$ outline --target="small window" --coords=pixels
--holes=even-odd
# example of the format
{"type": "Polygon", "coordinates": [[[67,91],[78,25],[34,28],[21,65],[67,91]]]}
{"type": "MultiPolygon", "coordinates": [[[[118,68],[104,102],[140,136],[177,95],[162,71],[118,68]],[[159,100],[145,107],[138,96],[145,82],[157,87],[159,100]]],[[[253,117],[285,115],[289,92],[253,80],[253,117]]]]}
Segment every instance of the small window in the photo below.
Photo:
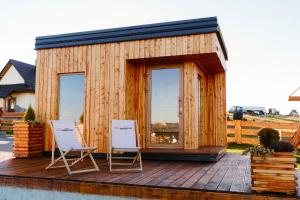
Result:
{"type": "Polygon", "coordinates": [[[10,96],[9,98],[8,96],[7,103],[7,112],[14,112],[15,111],[16,101],[16,97],[14,97],[10,96]]]}
{"type": "Polygon", "coordinates": [[[64,75],[60,75],[60,79],[59,82],[60,86],[59,111],[59,119],[68,119],[73,120],[77,122],[81,121],[80,119],[83,114],[84,102],[84,75],[82,74],[68,74],[64,75]]]}

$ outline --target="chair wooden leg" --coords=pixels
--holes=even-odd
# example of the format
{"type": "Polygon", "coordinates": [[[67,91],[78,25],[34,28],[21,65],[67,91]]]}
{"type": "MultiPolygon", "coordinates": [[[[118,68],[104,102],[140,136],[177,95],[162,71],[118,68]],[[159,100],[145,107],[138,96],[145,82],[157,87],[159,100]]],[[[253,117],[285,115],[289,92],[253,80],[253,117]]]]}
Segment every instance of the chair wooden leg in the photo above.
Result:
{"type": "Polygon", "coordinates": [[[134,164],[137,160],[138,155],[136,155],[133,160],[132,163],[133,166],[134,164]]]}
{"type": "Polygon", "coordinates": [[[94,166],[94,168],[92,169],[85,169],[81,170],[71,171],[72,174],[76,174],[90,172],[100,171],[100,170],[92,155],[90,150],[83,155],[83,156],[78,159],[73,163],[72,163],[73,165],[79,162],[87,156],[89,156],[94,166]]]}
{"type": "Polygon", "coordinates": [[[139,156],[140,168],[142,172],[142,163],[141,152],[139,152],[139,156]]]}
{"type": "Polygon", "coordinates": [[[80,158],[77,159],[73,162],[72,162],[70,166],[72,166],[76,164],[80,161],[82,161],[85,157],[89,155],[88,152],[84,154],[82,153],[80,158]]]}
{"type": "Polygon", "coordinates": [[[89,156],[94,165],[96,170],[99,171],[100,171],[100,170],[92,155],[90,151],[89,154],[89,156]]]}
{"type": "MultiPolygon", "coordinates": [[[[132,162],[130,163],[125,164],[119,163],[113,163],[113,158],[111,154],[109,156],[109,164],[110,170],[111,172],[122,171],[142,171],[142,163],[141,152],[138,152],[136,156],[134,157],[132,157],[132,162]],[[135,161],[136,162],[139,161],[139,164],[140,166],[136,168],[122,169],[115,169],[114,170],[113,165],[134,165],[135,161]]],[[[122,158],[124,159],[128,159],[127,156],[126,158],[122,158]]],[[[119,156],[118,159],[121,159],[119,156]]]]}
{"type": "Polygon", "coordinates": [[[61,151],[62,158],[65,165],[67,169],[69,175],[73,174],[72,173],[72,172],[67,161],[65,157],[65,155],[71,151],[71,150],[64,153],[61,151]]]}
{"type": "Polygon", "coordinates": [[[109,153],[109,163],[110,171],[112,171],[112,155],[113,154],[109,153]]]}
{"type": "Polygon", "coordinates": [[[46,168],[46,170],[50,168],[56,163],[62,159],[66,154],[70,152],[71,151],[67,151],[67,152],[61,154],[61,156],[51,162],[46,168]]]}

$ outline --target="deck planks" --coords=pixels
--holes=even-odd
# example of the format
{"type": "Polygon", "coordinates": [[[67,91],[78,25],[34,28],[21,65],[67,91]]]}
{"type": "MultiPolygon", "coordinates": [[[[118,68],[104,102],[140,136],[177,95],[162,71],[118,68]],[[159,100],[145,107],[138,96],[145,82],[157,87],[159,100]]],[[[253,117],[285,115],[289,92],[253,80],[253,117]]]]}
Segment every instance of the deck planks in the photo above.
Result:
{"type": "MultiPolygon", "coordinates": [[[[40,188],[44,185],[46,181],[50,182],[47,188],[52,189],[66,191],[83,191],[89,193],[105,194],[109,190],[110,194],[123,196],[154,197],[159,198],[165,196],[169,198],[169,189],[177,189],[171,193],[177,197],[184,196],[185,198],[197,195],[197,191],[226,192],[226,193],[251,194],[250,162],[248,157],[235,154],[226,154],[220,161],[211,163],[180,161],[162,161],[144,160],[144,169],[142,172],[110,173],[108,169],[107,161],[102,159],[96,159],[101,171],[97,172],[82,174],[77,174],[69,176],[64,168],[60,169],[54,169],[47,171],[43,168],[50,162],[50,157],[23,159],[12,159],[0,163],[0,184],[4,184],[21,187],[40,188]],[[120,189],[119,185],[124,185],[120,189]],[[133,187],[137,189],[130,189],[133,187]]],[[[90,163],[86,160],[75,168],[88,166],[90,163]]]]}

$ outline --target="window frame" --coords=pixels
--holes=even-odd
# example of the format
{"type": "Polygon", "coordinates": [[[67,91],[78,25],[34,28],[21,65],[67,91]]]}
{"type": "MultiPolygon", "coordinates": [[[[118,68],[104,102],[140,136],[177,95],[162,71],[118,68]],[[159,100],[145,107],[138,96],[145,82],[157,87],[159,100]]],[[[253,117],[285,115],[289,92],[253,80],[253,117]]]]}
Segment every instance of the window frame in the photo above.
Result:
{"type": "Polygon", "coordinates": [[[183,104],[184,97],[183,94],[183,73],[184,63],[175,63],[171,64],[165,64],[147,65],[146,68],[146,91],[148,91],[146,95],[147,100],[146,101],[146,112],[147,110],[146,119],[146,147],[149,148],[167,148],[178,149],[182,149],[184,144],[183,127],[183,117],[184,119],[183,104]],[[179,70],[179,143],[177,144],[155,144],[151,143],[151,127],[150,129],[151,121],[151,105],[152,87],[151,89],[152,84],[151,79],[152,79],[151,72],[152,70],[167,69],[171,69],[173,68],[178,68],[179,70]]]}
{"type": "Polygon", "coordinates": [[[84,79],[83,82],[83,101],[82,108],[84,115],[83,124],[85,124],[85,113],[86,101],[85,103],[86,97],[86,73],[84,72],[73,72],[69,73],[58,73],[57,80],[57,87],[58,85],[57,94],[58,99],[57,108],[57,119],[60,119],[60,96],[61,86],[60,81],[62,76],[69,76],[78,75],[82,75],[84,79]]]}

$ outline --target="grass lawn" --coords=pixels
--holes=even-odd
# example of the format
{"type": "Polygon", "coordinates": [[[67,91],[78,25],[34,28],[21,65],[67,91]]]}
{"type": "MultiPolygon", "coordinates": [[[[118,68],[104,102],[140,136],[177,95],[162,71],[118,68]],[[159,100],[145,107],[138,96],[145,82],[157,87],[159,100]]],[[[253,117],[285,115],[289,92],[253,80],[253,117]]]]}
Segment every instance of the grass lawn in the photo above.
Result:
{"type": "Polygon", "coordinates": [[[235,153],[242,154],[243,151],[247,148],[252,146],[254,145],[246,144],[240,144],[232,143],[228,143],[228,146],[226,152],[231,153],[235,153]]]}
{"type": "Polygon", "coordinates": [[[300,171],[300,149],[297,149],[296,154],[297,162],[296,160],[297,164],[297,167],[300,171]]]}

